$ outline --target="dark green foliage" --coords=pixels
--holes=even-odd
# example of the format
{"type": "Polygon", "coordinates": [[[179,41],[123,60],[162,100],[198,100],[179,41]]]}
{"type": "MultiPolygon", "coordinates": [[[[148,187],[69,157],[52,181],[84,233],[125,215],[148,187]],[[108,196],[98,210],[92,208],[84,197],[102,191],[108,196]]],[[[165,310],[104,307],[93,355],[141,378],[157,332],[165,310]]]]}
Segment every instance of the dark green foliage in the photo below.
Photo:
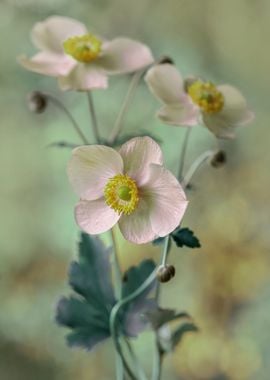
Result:
{"type": "Polygon", "coordinates": [[[171,234],[171,235],[177,246],[180,247],[186,246],[190,248],[197,248],[201,247],[199,240],[194,234],[193,231],[188,228],[180,228],[176,230],[171,234]]]}

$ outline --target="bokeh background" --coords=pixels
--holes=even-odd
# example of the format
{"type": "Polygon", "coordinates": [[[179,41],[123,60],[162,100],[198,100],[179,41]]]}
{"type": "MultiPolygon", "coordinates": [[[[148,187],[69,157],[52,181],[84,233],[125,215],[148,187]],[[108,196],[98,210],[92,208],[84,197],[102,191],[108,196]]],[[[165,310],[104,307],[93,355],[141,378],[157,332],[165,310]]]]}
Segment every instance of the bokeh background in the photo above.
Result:
{"type": "MultiPolygon", "coordinates": [[[[34,50],[29,39],[29,32],[35,22],[54,14],[69,16],[87,23],[90,30],[109,37],[124,35],[140,40],[150,45],[156,57],[165,54],[171,56],[183,74],[198,74],[217,83],[230,83],[240,88],[257,114],[253,125],[238,130],[236,140],[221,143],[228,156],[227,165],[219,170],[206,165],[194,179],[192,191],[188,194],[190,204],[183,225],[192,228],[201,240],[202,248],[198,250],[179,249],[172,252],[169,260],[176,266],[177,276],[162,289],[162,306],[175,308],[189,312],[200,328],[200,333],[187,335],[174,353],[165,360],[164,379],[201,380],[268,380],[270,376],[270,302],[269,201],[269,130],[270,0],[88,0],[0,0],[0,107],[1,175],[0,198],[1,219],[0,230],[0,300],[0,380],[89,380],[114,378],[114,356],[111,342],[106,343],[90,354],[80,350],[69,350],[64,343],[65,331],[54,324],[54,306],[60,295],[69,293],[66,275],[69,263],[75,257],[78,231],[73,218],[73,207],[76,199],[67,180],[66,163],[70,156],[70,150],[49,147],[55,141],[79,142],[67,119],[53,105],[42,115],[30,114],[26,104],[26,94],[35,89],[51,92],[66,104],[90,138],[91,133],[86,96],[78,93],[60,93],[54,80],[25,71],[16,63],[16,56],[22,53],[32,54],[34,50]]],[[[168,166],[175,172],[184,129],[164,126],[153,117],[158,104],[149,94],[144,83],[141,83],[125,123],[126,131],[146,130],[160,137],[168,166]]],[[[130,77],[111,79],[109,91],[96,91],[94,95],[102,133],[105,138],[111,129],[130,80],[130,77]]],[[[150,245],[133,246],[118,236],[123,270],[145,257],[152,257],[158,261],[161,249],[150,245]]],[[[197,128],[192,134],[188,155],[187,165],[201,152],[215,146],[215,139],[205,128],[197,128]]],[[[148,371],[152,346],[151,332],[145,332],[136,343],[137,352],[148,371]]]]}

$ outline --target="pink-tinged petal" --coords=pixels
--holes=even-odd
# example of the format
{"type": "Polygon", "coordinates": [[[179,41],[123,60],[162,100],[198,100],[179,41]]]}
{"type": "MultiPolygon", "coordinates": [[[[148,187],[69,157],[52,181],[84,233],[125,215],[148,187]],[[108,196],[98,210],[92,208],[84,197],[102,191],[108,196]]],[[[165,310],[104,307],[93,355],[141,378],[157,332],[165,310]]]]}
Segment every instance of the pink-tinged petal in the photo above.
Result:
{"type": "Polygon", "coordinates": [[[60,88],[64,91],[70,90],[85,91],[96,89],[104,89],[108,87],[108,81],[105,72],[99,69],[92,65],[82,64],[84,63],[78,63],[72,71],[66,76],[62,76],[58,78],[58,83],[60,88]]]}
{"type": "Polygon", "coordinates": [[[153,231],[150,220],[150,213],[149,215],[150,210],[149,205],[145,199],[141,198],[136,209],[132,214],[128,215],[122,215],[119,221],[119,226],[122,233],[125,239],[133,243],[138,244],[142,244],[147,243],[153,240],[157,237],[157,234],[153,231]]]}
{"type": "Polygon", "coordinates": [[[45,51],[37,54],[30,59],[24,56],[18,57],[18,62],[25,68],[29,70],[40,74],[45,75],[56,77],[60,75],[66,75],[73,69],[76,64],[74,60],[66,56],[52,53],[45,51]]]}
{"type": "Polygon", "coordinates": [[[124,172],[126,173],[135,180],[138,186],[141,186],[147,179],[148,174],[149,170],[149,165],[153,163],[158,164],[163,164],[163,157],[162,152],[159,146],[152,138],[146,136],[144,137],[136,137],[123,144],[119,151],[120,155],[122,156],[124,163],[124,172]]]}
{"type": "Polygon", "coordinates": [[[177,105],[164,105],[157,113],[158,118],[166,124],[177,126],[193,126],[198,124],[198,120],[200,115],[200,113],[197,107],[193,105],[190,101],[183,101],[177,105]]]}
{"type": "Polygon", "coordinates": [[[153,63],[154,59],[150,50],[147,46],[137,41],[132,40],[127,38],[117,38],[109,42],[104,42],[103,47],[102,45],[103,52],[100,58],[95,62],[107,72],[111,74],[117,74],[133,72],[143,68],[153,63]]]}
{"type": "Polygon", "coordinates": [[[252,121],[254,117],[254,113],[248,109],[246,100],[240,92],[235,88],[229,85],[221,85],[217,87],[222,93],[224,97],[224,107],[220,112],[212,114],[203,113],[203,121],[205,125],[215,136],[219,138],[230,139],[235,137],[234,131],[236,127],[247,124],[252,121]]]}
{"type": "Polygon", "coordinates": [[[145,77],[145,80],[150,90],[156,98],[165,104],[177,104],[182,101],[182,97],[184,93],[184,89],[183,80],[179,72],[174,65],[168,64],[161,64],[153,67],[149,69],[145,77]]]}
{"type": "Polygon", "coordinates": [[[86,27],[81,23],[71,18],[56,16],[52,16],[41,22],[36,23],[33,29],[31,34],[32,40],[35,46],[41,50],[49,51],[61,54],[63,54],[63,42],[67,39],[73,36],[83,35],[87,33],[86,27]]]}
{"type": "Polygon", "coordinates": [[[113,227],[118,221],[121,216],[117,213],[106,204],[104,198],[92,201],[81,201],[76,205],[75,212],[75,218],[77,223],[81,229],[89,234],[99,234],[107,231],[113,227]]]}
{"type": "Polygon", "coordinates": [[[168,234],[178,227],[183,217],[188,204],[185,194],[180,184],[174,175],[163,167],[159,165],[151,165],[151,174],[147,183],[142,191],[148,199],[148,202],[150,206],[150,219],[153,230],[157,235],[162,237],[168,234]]]}
{"type": "Polygon", "coordinates": [[[123,161],[120,155],[113,149],[109,147],[100,145],[92,145],[88,146],[83,146],[73,149],[72,156],[68,164],[67,172],[68,172],[69,179],[76,193],[83,199],[92,200],[100,198],[103,194],[104,188],[109,179],[117,174],[123,173],[123,161]]]}
{"type": "Polygon", "coordinates": [[[242,125],[249,122],[253,119],[254,115],[248,108],[246,100],[239,90],[232,86],[228,85],[221,85],[217,88],[223,94],[224,98],[224,105],[223,109],[219,112],[219,116],[230,125],[235,126],[242,125]]]}

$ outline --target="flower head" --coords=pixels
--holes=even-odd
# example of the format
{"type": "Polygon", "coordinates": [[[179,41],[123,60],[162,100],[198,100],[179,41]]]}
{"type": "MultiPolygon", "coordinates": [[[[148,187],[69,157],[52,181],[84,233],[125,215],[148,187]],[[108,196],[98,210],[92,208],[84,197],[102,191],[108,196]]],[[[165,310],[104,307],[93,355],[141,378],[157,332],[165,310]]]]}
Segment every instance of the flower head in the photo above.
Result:
{"type": "Polygon", "coordinates": [[[121,232],[127,240],[139,244],[149,242],[160,236],[165,236],[174,230],[179,224],[183,216],[188,203],[183,190],[176,178],[164,168],[162,153],[158,144],[148,137],[137,137],[128,141],[117,151],[109,147],[100,145],[82,146],[73,150],[73,154],[68,166],[68,173],[70,181],[75,191],[81,198],[75,209],[75,217],[78,224],[84,231],[90,234],[99,234],[110,229],[118,222],[121,232]]]}
{"type": "Polygon", "coordinates": [[[158,112],[158,117],[167,124],[178,126],[193,126],[202,123],[213,133],[220,138],[230,138],[234,137],[234,129],[239,126],[246,124],[252,120],[255,115],[248,109],[246,101],[242,94],[235,88],[226,84],[217,86],[210,82],[206,82],[197,78],[188,78],[184,81],[180,74],[174,66],[169,64],[162,64],[151,68],[147,73],[145,79],[151,91],[163,104],[162,108],[158,112]]]}
{"type": "Polygon", "coordinates": [[[131,72],[141,69],[153,63],[153,58],[151,52],[147,46],[136,41],[126,38],[116,38],[110,41],[105,40],[88,32],[87,28],[80,22],[67,17],[52,16],[42,22],[36,23],[32,31],[31,35],[33,43],[40,51],[30,59],[25,56],[19,57],[19,62],[27,69],[40,74],[52,76],[58,78],[59,85],[62,90],[68,90],[72,89],[85,91],[87,90],[107,87],[107,75],[112,74],[119,74],[131,72]]]}

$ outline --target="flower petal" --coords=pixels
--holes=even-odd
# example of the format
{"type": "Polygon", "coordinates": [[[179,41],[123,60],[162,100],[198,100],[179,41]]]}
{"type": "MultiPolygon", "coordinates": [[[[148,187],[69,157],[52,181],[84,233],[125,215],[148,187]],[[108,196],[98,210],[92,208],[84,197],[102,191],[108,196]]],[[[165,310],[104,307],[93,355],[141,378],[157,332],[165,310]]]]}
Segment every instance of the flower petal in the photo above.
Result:
{"type": "Polygon", "coordinates": [[[150,206],[150,218],[152,227],[156,234],[161,237],[165,236],[174,230],[180,224],[188,204],[185,194],[179,182],[173,174],[160,165],[153,165],[151,167],[151,174],[148,182],[143,190],[144,194],[147,196],[150,206]]]}
{"type": "Polygon", "coordinates": [[[127,38],[117,38],[109,42],[104,42],[103,47],[103,55],[95,62],[107,72],[111,74],[129,73],[143,68],[153,63],[154,59],[150,50],[147,46],[137,41],[132,40],[127,38]]]}
{"type": "Polygon", "coordinates": [[[243,125],[249,122],[253,119],[254,114],[248,109],[246,100],[239,90],[232,86],[228,85],[221,85],[217,88],[223,95],[225,100],[224,107],[219,114],[220,117],[229,124],[233,126],[243,125]]]}
{"type": "Polygon", "coordinates": [[[56,77],[60,75],[66,75],[73,69],[76,64],[74,60],[64,55],[56,54],[46,51],[37,54],[30,59],[25,56],[18,57],[19,63],[25,68],[31,71],[41,74],[56,77]]]}
{"type": "Polygon", "coordinates": [[[83,199],[92,200],[100,198],[103,194],[103,190],[109,178],[110,178],[117,174],[122,173],[123,169],[123,161],[120,155],[113,149],[109,147],[100,145],[93,145],[91,146],[82,146],[74,149],[68,165],[68,175],[75,192],[83,199]]]}
{"type": "Polygon", "coordinates": [[[86,34],[87,30],[85,26],[80,22],[68,17],[52,16],[41,22],[36,23],[33,29],[31,34],[32,40],[35,46],[40,49],[49,51],[60,54],[63,53],[63,42],[70,37],[75,36],[86,34]]]}
{"type": "Polygon", "coordinates": [[[123,144],[119,151],[119,152],[123,159],[124,163],[124,172],[130,176],[136,181],[138,186],[141,186],[146,180],[147,174],[149,170],[149,165],[153,163],[158,164],[163,164],[163,157],[162,152],[159,146],[152,138],[146,136],[144,137],[136,137],[123,144]]]}
{"type": "Polygon", "coordinates": [[[161,64],[153,67],[149,69],[145,77],[145,80],[148,85],[150,90],[156,98],[165,104],[175,104],[180,103],[184,92],[183,80],[179,72],[174,65],[168,64],[161,64]]]}
{"type": "Polygon", "coordinates": [[[122,215],[119,221],[119,226],[122,233],[125,239],[133,243],[138,244],[142,244],[147,243],[153,240],[157,237],[157,234],[153,231],[150,220],[150,213],[149,215],[150,210],[148,202],[142,197],[139,201],[137,208],[132,214],[128,215],[122,215]]]}
{"type": "Polygon", "coordinates": [[[100,198],[100,199],[92,201],[81,201],[76,205],[75,212],[75,218],[77,223],[81,229],[89,234],[99,234],[107,231],[113,227],[116,224],[120,217],[121,216],[117,213],[106,204],[104,198],[100,198]]]}
{"type": "Polygon", "coordinates": [[[235,138],[234,129],[239,126],[244,125],[252,121],[254,117],[254,113],[248,109],[246,100],[240,92],[240,91],[232,86],[228,85],[219,85],[218,89],[223,95],[225,100],[223,109],[220,112],[212,114],[203,114],[203,121],[205,125],[216,137],[221,138],[235,138]]]}
{"type": "Polygon", "coordinates": [[[198,124],[199,111],[190,101],[184,100],[181,104],[175,105],[164,105],[157,113],[158,118],[166,124],[177,126],[193,126],[198,124]]]}
{"type": "Polygon", "coordinates": [[[62,76],[58,78],[58,82],[60,87],[63,91],[70,90],[86,91],[94,89],[104,89],[108,87],[108,81],[105,72],[92,65],[80,63],[78,63],[75,67],[70,73],[70,74],[66,76],[62,76]]]}

